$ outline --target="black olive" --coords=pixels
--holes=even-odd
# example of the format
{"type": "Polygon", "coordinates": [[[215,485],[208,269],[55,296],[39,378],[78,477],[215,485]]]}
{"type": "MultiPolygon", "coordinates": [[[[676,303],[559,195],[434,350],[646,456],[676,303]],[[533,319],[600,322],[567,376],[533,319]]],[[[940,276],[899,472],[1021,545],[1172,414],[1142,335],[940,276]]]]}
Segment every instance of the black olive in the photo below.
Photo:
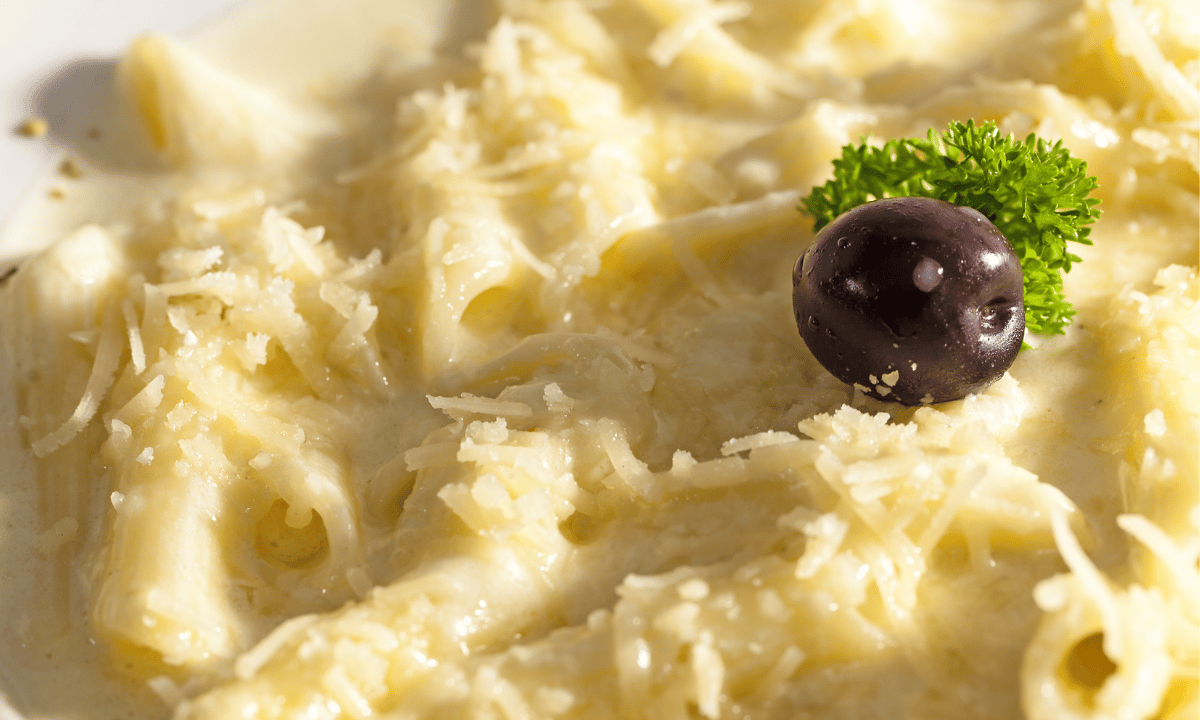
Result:
{"type": "Polygon", "coordinates": [[[913,405],[954,400],[983,389],[1000,378],[1015,360],[1024,336],[1023,276],[1020,262],[1003,234],[979,211],[928,198],[906,197],[879,200],[851,209],[823,228],[796,264],[793,274],[793,305],[799,331],[813,355],[831,374],[876,398],[913,405]]]}

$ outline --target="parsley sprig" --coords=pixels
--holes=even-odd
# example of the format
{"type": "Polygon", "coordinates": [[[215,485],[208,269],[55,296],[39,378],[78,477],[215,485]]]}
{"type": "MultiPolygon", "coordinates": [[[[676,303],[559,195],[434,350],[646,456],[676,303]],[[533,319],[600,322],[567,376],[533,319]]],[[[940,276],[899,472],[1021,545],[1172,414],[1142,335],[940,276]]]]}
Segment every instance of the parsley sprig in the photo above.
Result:
{"type": "Polygon", "coordinates": [[[1031,133],[1023,142],[1002,135],[991,121],[975,126],[973,119],[964,124],[954,121],[943,135],[930,128],[926,139],[908,138],[888,141],[881,147],[872,147],[865,141],[844,147],[840,158],[833,161],[834,177],[801,201],[803,210],[814,218],[814,233],[846,211],[866,202],[887,197],[924,196],[975,208],[988,217],[1011,243],[1023,267],[1026,326],[1033,334],[1062,334],[1076,312],[1062,292],[1062,274],[1081,259],[1067,250],[1066,241],[1090,245],[1090,226],[1099,217],[1098,200],[1088,196],[1097,186],[1096,177],[1087,175],[1085,162],[1071,156],[1060,140],[1052,145],[1031,133]]]}

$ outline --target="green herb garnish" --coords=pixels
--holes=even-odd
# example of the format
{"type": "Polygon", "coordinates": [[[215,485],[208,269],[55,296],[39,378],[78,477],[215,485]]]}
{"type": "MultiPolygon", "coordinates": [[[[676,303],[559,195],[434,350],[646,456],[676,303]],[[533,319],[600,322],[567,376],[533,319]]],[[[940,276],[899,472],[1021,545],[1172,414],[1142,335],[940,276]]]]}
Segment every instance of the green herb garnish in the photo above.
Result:
{"type": "Polygon", "coordinates": [[[1062,274],[1081,258],[1067,251],[1067,240],[1089,245],[1090,226],[1099,217],[1098,200],[1088,196],[1098,185],[1095,177],[1087,175],[1085,162],[1071,156],[1060,140],[1052,145],[1031,133],[1023,142],[1002,136],[991,121],[977,127],[971,119],[965,124],[954,121],[941,136],[931,128],[925,140],[913,138],[892,140],[877,148],[863,143],[844,147],[840,158],[833,161],[834,177],[802,200],[802,209],[814,219],[814,233],[849,209],[867,202],[888,197],[923,196],[972,207],[986,215],[1011,243],[1023,266],[1026,328],[1035,334],[1062,334],[1076,312],[1062,293],[1062,274]]]}

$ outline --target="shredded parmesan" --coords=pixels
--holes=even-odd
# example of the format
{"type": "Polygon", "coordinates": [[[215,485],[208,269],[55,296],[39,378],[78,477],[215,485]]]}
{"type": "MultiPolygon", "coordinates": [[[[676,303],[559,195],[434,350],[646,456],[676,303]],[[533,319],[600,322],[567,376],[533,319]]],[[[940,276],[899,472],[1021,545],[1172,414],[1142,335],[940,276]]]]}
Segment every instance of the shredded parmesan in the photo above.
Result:
{"type": "Polygon", "coordinates": [[[122,336],[117,326],[115,311],[110,307],[105,313],[101,326],[100,336],[92,369],[82,396],[72,415],[56,430],[33,443],[31,448],[36,456],[43,457],[53,452],[68,442],[83,429],[97,413],[118,369],[122,349],[122,336]]]}

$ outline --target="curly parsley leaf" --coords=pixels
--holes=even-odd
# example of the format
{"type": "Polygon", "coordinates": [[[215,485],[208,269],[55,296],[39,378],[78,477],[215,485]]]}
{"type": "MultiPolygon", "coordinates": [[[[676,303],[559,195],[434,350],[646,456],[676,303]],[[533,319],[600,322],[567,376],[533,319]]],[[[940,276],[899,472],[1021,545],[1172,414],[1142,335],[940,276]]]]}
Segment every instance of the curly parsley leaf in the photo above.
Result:
{"type": "Polygon", "coordinates": [[[834,177],[801,201],[803,211],[814,218],[815,232],[852,207],[885,197],[924,196],[975,208],[988,217],[1012,244],[1023,267],[1026,327],[1035,334],[1062,334],[1076,312],[1062,292],[1062,275],[1081,259],[1067,250],[1067,241],[1090,245],[1090,226],[1099,217],[1098,200],[1088,196],[1098,185],[1095,177],[1087,175],[1085,162],[1071,156],[1060,140],[1052,145],[1031,133],[1023,142],[1002,135],[991,121],[977,126],[970,119],[965,124],[954,121],[943,135],[930,129],[926,139],[908,138],[888,141],[881,147],[871,147],[866,140],[843,148],[841,157],[833,161],[834,177]]]}

